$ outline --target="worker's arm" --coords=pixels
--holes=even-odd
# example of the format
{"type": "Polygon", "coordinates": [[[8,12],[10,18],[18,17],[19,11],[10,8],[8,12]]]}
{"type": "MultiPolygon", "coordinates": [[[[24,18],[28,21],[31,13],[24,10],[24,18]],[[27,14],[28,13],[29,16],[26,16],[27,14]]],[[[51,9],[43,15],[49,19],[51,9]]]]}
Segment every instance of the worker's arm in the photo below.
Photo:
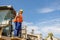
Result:
{"type": "Polygon", "coordinates": [[[17,20],[17,16],[11,21],[16,22],[17,20]]]}

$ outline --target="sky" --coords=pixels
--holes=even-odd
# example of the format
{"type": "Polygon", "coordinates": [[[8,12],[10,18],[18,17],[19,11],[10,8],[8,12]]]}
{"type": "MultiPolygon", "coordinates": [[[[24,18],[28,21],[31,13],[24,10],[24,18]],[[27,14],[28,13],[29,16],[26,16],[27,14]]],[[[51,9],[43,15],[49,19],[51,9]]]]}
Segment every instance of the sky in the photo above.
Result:
{"type": "Polygon", "coordinates": [[[49,32],[51,32],[55,35],[53,36],[60,38],[60,0],[0,0],[0,6],[3,5],[12,5],[13,7],[16,11],[17,12],[19,12],[20,9],[23,9],[24,13],[23,11],[23,21],[24,19],[23,24],[24,25],[28,26],[27,27],[28,34],[29,33],[30,33],[32,28],[33,29],[35,30],[34,33],[36,34],[40,34],[41,33],[43,37],[46,37],[49,32]]]}

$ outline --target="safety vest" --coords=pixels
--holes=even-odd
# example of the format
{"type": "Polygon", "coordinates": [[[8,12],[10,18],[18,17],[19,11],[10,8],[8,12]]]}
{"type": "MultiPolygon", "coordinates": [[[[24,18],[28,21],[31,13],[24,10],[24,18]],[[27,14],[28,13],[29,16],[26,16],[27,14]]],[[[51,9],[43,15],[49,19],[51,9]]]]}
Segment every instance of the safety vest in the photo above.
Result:
{"type": "Polygon", "coordinates": [[[15,17],[13,20],[13,22],[23,22],[23,18],[21,14],[20,15],[15,17]]]}

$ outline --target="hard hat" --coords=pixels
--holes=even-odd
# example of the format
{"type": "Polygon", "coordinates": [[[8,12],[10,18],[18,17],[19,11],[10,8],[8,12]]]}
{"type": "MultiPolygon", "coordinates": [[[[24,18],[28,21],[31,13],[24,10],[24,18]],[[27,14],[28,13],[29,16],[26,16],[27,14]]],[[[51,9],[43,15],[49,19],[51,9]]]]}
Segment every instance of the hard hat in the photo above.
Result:
{"type": "Polygon", "coordinates": [[[21,8],[20,11],[23,11],[21,8]]]}

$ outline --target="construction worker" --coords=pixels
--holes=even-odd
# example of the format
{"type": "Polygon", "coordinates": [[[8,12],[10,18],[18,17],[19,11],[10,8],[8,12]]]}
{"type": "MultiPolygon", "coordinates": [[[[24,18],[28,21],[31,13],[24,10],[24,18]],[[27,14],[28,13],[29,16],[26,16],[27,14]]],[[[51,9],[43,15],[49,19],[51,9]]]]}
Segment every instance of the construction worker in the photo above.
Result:
{"type": "Polygon", "coordinates": [[[15,24],[14,35],[15,36],[19,36],[19,33],[21,38],[21,31],[23,19],[22,15],[23,11],[24,10],[20,10],[18,14],[13,20],[13,21],[15,24]]]}

